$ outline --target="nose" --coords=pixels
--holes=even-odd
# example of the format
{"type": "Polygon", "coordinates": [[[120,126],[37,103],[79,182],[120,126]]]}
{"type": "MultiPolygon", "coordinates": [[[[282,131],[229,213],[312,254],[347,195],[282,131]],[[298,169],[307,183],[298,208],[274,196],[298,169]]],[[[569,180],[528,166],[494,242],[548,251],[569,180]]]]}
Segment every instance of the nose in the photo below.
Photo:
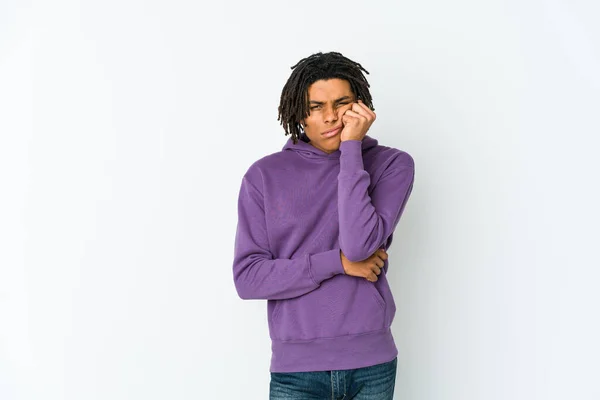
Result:
{"type": "Polygon", "coordinates": [[[331,106],[333,107],[325,107],[325,111],[323,115],[324,117],[324,122],[337,121],[338,119],[338,111],[335,107],[331,106]]]}

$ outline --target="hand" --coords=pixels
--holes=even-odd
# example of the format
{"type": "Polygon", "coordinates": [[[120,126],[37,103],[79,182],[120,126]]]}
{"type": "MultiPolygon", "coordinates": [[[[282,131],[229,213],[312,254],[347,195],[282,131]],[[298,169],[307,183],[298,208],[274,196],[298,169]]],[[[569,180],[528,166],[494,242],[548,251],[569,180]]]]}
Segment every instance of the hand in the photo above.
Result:
{"type": "Polygon", "coordinates": [[[342,263],[345,273],[352,276],[362,277],[372,282],[376,282],[384,265],[384,261],[389,257],[384,249],[378,249],[374,254],[365,260],[357,262],[353,262],[347,259],[344,254],[340,251],[342,263]]]}
{"type": "Polygon", "coordinates": [[[352,140],[358,140],[362,141],[370,127],[376,118],[376,114],[359,99],[358,102],[352,104],[352,107],[346,111],[342,116],[343,128],[340,137],[341,141],[352,140]]]}

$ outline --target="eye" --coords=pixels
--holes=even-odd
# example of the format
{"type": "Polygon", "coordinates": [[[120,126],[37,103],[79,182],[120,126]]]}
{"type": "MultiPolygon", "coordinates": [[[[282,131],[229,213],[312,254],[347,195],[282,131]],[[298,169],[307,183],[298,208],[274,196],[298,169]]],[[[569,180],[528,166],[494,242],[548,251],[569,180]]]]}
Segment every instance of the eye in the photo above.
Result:
{"type": "Polygon", "coordinates": [[[314,106],[310,107],[311,110],[316,109],[322,107],[319,105],[314,106]]]}

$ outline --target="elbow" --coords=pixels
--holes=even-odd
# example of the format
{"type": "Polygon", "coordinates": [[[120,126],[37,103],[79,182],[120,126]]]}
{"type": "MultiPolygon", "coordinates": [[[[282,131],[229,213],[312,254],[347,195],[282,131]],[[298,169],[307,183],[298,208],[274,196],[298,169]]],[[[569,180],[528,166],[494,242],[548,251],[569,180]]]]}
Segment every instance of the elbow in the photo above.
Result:
{"type": "Polygon", "coordinates": [[[363,249],[358,247],[351,247],[347,248],[342,248],[342,252],[347,259],[352,262],[359,262],[369,258],[370,254],[363,249]]]}
{"type": "Polygon", "coordinates": [[[248,300],[255,299],[258,298],[254,295],[253,295],[252,291],[248,289],[245,285],[242,285],[236,284],[236,290],[239,298],[243,300],[248,300]]]}
{"type": "Polygon", "coordinates": [[[358,262],[363,261],[367,259],[376,253],[379,248],[385,248],[385,242],[375,248],[375,243],[370,244],[366,243],[358,244],[360,243],[352,243],[349,245],[344,245],[340,246],[341,250],[348,260],[352,262],[358,262]]]}
{"type": "Polygon", "coordinates": [[[238,270],[234,269],[234,285],[239,298],[243,300],[260,299],[259,293],[257,289],[248,278],[247,274],[245,273],[243,268],[238,270]]]}
{"type": "Polygon", "coordinates": [[[244,300],[246,300],[247,299],[247,295],[245,291],[244,287],[239,281],[239,280],[234,277],[234,284],[238,297],[244,300]]]}
{"type": "Polygon", "coordinates": [[[234,283],[238,297],[242,299],[243,300],[247,300],[255,298],[252,294],[251,288],[238,276],[234,276],[234,283]]]}
{"type": "Polygon", "coordinates": [[[249,300],[253,298],[245,291],[239,289],[241,288],[237,287],[236,286],[238,297],[243,300],[249,300]]]}
{"type": "Polygon", "coordinates": [[[239,297],[244,300],[257,299],[263,299],[263,291],[260,283],[260,279],[256,279],[256,270],[259,266],[259,262],[241,258],[234,260],[233,266],[233,280],[236,291],[239,297]]]}
{"type": "Polygon", "coordinates": [[[340,236],[340,249],[349,261],[354,262],[359,262],[367,259],[373,255],[380,248],[384,248],[386,240],[380,239],[384,236],[380,229],[375,228],[371,230],[370,234],[362,238],[356,235],[348,236],[350,235],[340,236]]]}
{"type": "Polygon", "coordinates": [[[248,264],[244,260],[239,258],[236,256],[234,260],[232,268],[233,276],[233,281],[238,297],[243,300],[251,299],[251,286],[250,286],[247,278],[248,274],[247,267],[248,269],[248,264]]]}

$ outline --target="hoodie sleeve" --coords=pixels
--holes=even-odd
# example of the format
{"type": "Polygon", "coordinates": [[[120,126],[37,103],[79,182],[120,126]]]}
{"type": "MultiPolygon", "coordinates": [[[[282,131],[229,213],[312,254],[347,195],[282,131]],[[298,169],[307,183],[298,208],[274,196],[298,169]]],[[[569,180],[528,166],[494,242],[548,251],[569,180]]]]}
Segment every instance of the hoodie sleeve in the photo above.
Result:
{"type": "Polygon", "coordinates": [[[233,268],[234,282],[239,296],[243,299],[286,299],[299,296],[317,289],[323,281],[339,274],[345,274],[341,261],[340,247],[323,252],[305,255],[295,259],[275,259],[270,251],[266,225],[263,195],[256,185],[251,182],[250,173],[246,173],[242,181],[238,202],[238,220],[235,241],[233,268]]]}
{"type": "Polygon", "coordinates": [[[349,140],[341,143],[340,168],[338,179],[339,241],[343,254],[351,261],[361,261],[371,256],[378,248],[382,248],[398,223],[412,191],[414,176],[414,161],[410,155],[404,152],[399,153],[388,165],[373,189],[370,196],[368,190],[371,183],[369,172],[365,171],[362,156],[362,142],[357,140],[349,140]]]}

